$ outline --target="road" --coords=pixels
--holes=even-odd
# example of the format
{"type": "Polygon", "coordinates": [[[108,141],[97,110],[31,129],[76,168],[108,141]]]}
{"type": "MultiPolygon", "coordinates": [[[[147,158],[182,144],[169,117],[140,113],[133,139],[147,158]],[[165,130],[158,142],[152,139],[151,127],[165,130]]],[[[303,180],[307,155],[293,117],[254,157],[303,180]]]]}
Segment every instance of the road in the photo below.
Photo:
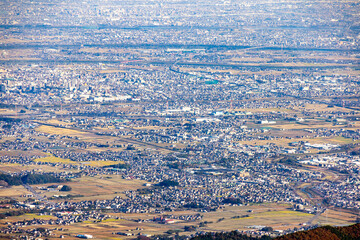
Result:
{"type": "Polygon", "coordinates": [[[32,193],[34,197],[38,200],[46,203],[49,204],[53,205],[54,203],[49,201],[37,193],[34,188],[27,184],[23,184],[24,188],[32,193]]]}

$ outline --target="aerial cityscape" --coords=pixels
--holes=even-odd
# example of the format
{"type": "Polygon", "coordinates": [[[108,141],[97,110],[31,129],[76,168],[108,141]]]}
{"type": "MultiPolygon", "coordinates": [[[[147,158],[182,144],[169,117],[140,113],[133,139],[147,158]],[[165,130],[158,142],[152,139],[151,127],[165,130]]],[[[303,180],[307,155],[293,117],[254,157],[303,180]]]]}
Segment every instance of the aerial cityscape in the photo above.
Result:
{"type": "Polygon", "coordinates": [[[86,238],[109,239],[187,239],[234,231],[238,234],[261,239],[284,239],[285,235],[329,225],[334,227],[360,224],[360,2],[356,0],[322,1],[294,0],[219,0],[82,0],[2,0],[0,7],[0,239],[75,239],[86,238]]]}

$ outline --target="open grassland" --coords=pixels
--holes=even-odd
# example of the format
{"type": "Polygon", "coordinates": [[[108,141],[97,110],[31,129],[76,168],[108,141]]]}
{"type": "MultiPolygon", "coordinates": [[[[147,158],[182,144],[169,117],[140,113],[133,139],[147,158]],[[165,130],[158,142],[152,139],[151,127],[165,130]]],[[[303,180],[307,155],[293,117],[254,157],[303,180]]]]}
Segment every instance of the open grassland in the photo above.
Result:
{"type": "MultiPolygon", "coordinates": [[[[0,150],[0,156],[6,156],[13,157],[22,155],[23,156],[30,156],[28,157],[37,156],[44,156],[44,153],[40,150],[29,150],[31,151],[25,150],[8,150],[10,151],[4,150],[0,150]]],[[[0,139],[0,143],[2,142],[0,139]]],[[[4,140],[3,138],[2,140],[4,140]]]]}
{"type": "Polygon", "coordinates": [[[263,124],[262,126],[270,127],[276,129],[292,130],[309,129],[317,129],[322,128],[333,129],[337,129],[344,128],[344,126],[342,125],[334,125],[331,123],[327,123],[323,122],[325,123],[309,124],[301,124],[293,123],[275,124],[263,124]]]}
{"type": "MultiPolygon", "coordinates": [[[[64,169],[62,168],[45,165],[23,165],[15,163],[13,163],[5,164],[5,163],[0,165],[0,171],[11,173],[15,173],[20,172],[26,170],[35,170],[45,172],[59,172],[64,171],[64,169]]],[[[67,171],[73,171],[75,170],[67,169],[66,170],[67,171]]]]}
{"type": "Polygon", "coordinates": [[[52,163],[71,164],[75,164],[77,162],[72,161],[69,159],[65,159],[53,156],[53,155],[48,153],[47,155],[48,155],[47,157],[35,159],[34,162],[52,163]]]}
{"type": "MultiPolygon", "coordinates": [[[[66,126],[71,125],[73,124],[68,122],[57,120],[59,119],[49,119],[47,122],[47,123],[61,125],[66,126]]],[[[66,111],[62,110],[64,111],[59,111],[56,113],[61,114],[65,114],[68,112],[66,111]]]]}
{"type": "Polygon", "coordinates": [[[10,109],[6,109],[0,108],[0,115],[17,115],[18,113],[17,111],[10,109]]]}
{"type": "Polygon", "coordinates": [[[359,128],[360,128],[360,121],[356,121],[351,123],[351,127],[348,127],[349,130],[355,130],[359,128]]]}
{"type": "MultiPolygon", "coordinates": [[[[241,141],[237,142],[244,145],[258,146],[267,145],[271,143],[275,143],[277,145],[286,147],[290,143],[296,141],[305,141],[310,143],[311,144],[336,144],[341,145],[351,143],[359,143],[360,141],[359,140],[355,141],[353,141],[350,139],[345,138],[341,137],[337,137],[325,138],[322,137],[318,138],[304,138],[284,139],[286,138],[280,139],[276,139],[276,141],[272,140],[261,140],[241,141]]],[[[315,151],[318,152],[318,150],[315,151]]]]}
{"type": "MultiPolygon", "coordinates": [[[[81,195],[84,197],[79,197],[74,200],[86,200],[107,199],[111,199],[117,196],[124,196],[121,192],[128,190],[135,190],[141,188],[145,188],[143,185],[148,182],[134,179],[122,179],[122,177],[118,175],[107,175],[103,176],[89,177],[84,177],[67,182],[66,185],[70,186],[73,189],[69,192],[62,192],[61,194],[81,195]]],[[[0,188],[0,197],[10,197],[19,198],[24,194],[32,194],[22,186],[14,186],[7,188],[0,188]]],[[[59,195],[59,192],[54,192],[40,191],[42,195],[46,195],[47,197],[51,197],[55,195],[59,195]]],[[[39,187],[48,186],[52,184],[42,184],[40,185],[34,185],[33,188],[39,187]]]]}
{"type": "Polygon", "coordinates": [[[8,221],[10,220],[11,222],[16,221],[30,220],[35,219],[48,220],[53,219],[57,219],[57,217],[49,215],[45,215],[30,213],[28,213],[23,215],[17,216],[13,216],[6,221],[8,221]]]}
{"type": "Polygon", "coordinates": [[[239,108],[237,109],[228,109],[228,111],[246,112],[257,113],[265,113],[278,112],[282,112],[289,113],[294,112],[293,110],[285,108],[259,108],[255,109],[247,108],[239,108]]]}
{"type": "Polygon", "coordinates": [[[326,104],[307,104],[304,106],[294,107],[294,110],[296,110],[300,112],[302,111],[307,112],[317,112],[321,111],[326,112],[340,112],[338,111],[344,112],[348,112],[352,111],[352,110],[345,108],[335,106],[333,107],[328,107],[328,105],[326,104]]]}
{"type": "MultiPolygon", "coordinates": [[[[195,67],[181,67],[178,69],[182,72],[189,73],[201,74],[198,73],[227,73],[233,75],[245,75],[249,74],[250,71],[244,70],[237,70],[232,68],[224,69],[216,69],[208,67],[207,68],[195,67]]],[[[264,71],[251,71],[251,73],[258,75],[270,75],[268,74],[275,75],[280,75],[285,71],[271,69],[267,69],[264,71]]]]}
{"type": "Polygon", "coordinates": [[[38,131],[50,134],[61,135],[69,136],[74,137],[81,137],[85,138],[89,137],[89,133],[85,132],[77,131],[77,130],[61,128],[50,126],[44,125],[42,125],[35,129],[38,131]]]}
{"type": "MultiPolygon", "coordinates": [[[[64,192],[61,194],[81,195],[84,197],[78,197],[74,200],[86,200],[107,199],[111,199],[118,195],[122,196],[123,191],[131,190],[135,190],[141,188],[145,188],[143,185],[148,182],[134,179],[124,179],[118,175],[105,175],[103,176],[88,177],[88,176],[72,180],[71,182],[67,182],[66,185],[70,186],[73,189],[69,192],[64,192]]],[[[54,195],[59,195],[59,192],[43,192],[46,196],[50,197],[54,195]]]]}
{"type": "Polygon", "coordinates": [[[341,145],[345,144],[356,143],[360,143],[360,141],[358,140],[353,141],[352,139],[343,137],[333,137],[331,138],[315,138],[311,140],[311,143],[322,143],[337,144],[341,145]]]}
{"type": "Polygon", "coordinates": [[[335,74],[342,75],[359,76],[360,74],[360,73],[359,69],[348,69],[338,68],[336,69],[328,69],[324,71],[324,74],[335,74]]]}
{"type": "MultiPolygon", "coordinates": [[[[90,147],[85,150],[88,152],[99,152],[108,151],[108,148],[92,147],[90,147]]],[[[127,145],[121,145],[125,147],[117,147],[110,150],[115,152],[117,151],[121,151],[125,150],[127,145]]],[[[117,163],[122,163],[121,161],[117,163]]],[[[119,144],[121,144],[120,142],[119,144]]]]}
{"type": "Polygon", "coordinates": [[[252,206],[226,207],[225,209],[214,212],[204,213],[204,221],[213,222],[203,229],[207,231],[230,231],[235,229],[239,229],[243,230],[247,229],[251,226],[261,225],[262,226],[270,226],[276,229],[280,229],[289,228],[289,226],[296,226],[301,223],[308,221],[314,215],[301,212],[287,210],[291,205],[283,204],[261,204],[252,206]],[[238,216],[247,216],[245,217],[236,217],[238,216]],[[251,210],[253,212],[247,212],[251,210]]]}
{"type": "MultiPolygon", "coordinates": [[[[307,165],[303,167],[305,168],[301,168],[297,170],[303,171],[316,172],[314,171],[324,174],[324,177],[320,179],[323,180],[327,180],[334,181],[338,180],[339,176],[339,174],[338,172],[334,172],[326,168],[323,168],[318,166],[308,165],[307,165]]],[[[302,188],[302,187],[311,185],[311,183],[302,183],[304,184],[298,185],[298,188],[302,188]]]]}
{"type": "MultiPolygon", "coordinates": [[[[3,142],[10,141],[11,142],[16,140],[17,138],[14,136],[1,136],[0,143],[5,143],[3,142]]],[[[0,151],[0,152],[4,152],[5,151],[0,151]]],[[[7,150],[6,152],[8,152],[7,150]]]]}
{"type": "Polygon", "coordinates": [[[282,210],[284,211],[273,211],[263,212],[258,214],[254,214],[253,218],[257,217],[259,218],[268,217],[286,217],[290,216],[303,217],[310,217],[314,215],[312,214],[302,212],[286,210],[282,210]]]}
{"type": "Polygon", "coordinates": [[[35,219],[33,218],[38,219],[42,219],[47,220],[52,219],[56,219],[56,217],[49,215],[33,214],[29,213],[29,214],[22,215],[27,218],[24,219],[35,219]]]}
{"type": "Polygon", "coordinates": [[[75,165],[87,165],[96,167],[100,167],[107,166],[115,164],[124,163],[123,161],[73,161],[69,159],[65,159],[53,156],[54,155],[48,154],[47,153],[48,157],[40,158],[34,160],[35,162],[54,163],[68,164],[75,165]]]}
{"type": "MultiPolygon", "coordinates": [[[[49,36],[45,36],[47,37],[43,39],[39,39],[38,36],[39,35],[33,35],[28,37],[30,38],[25,40],[13,37],[9,38],[2,38],[1,40],[4,44],[7,43],[12,43],[10,44],[17,43],[39,43],[49,41],[55,42],[59,42],[60,41],[59,37],[60,37],[59,35],[49,36]]],[[[61,37],[65,37],[67,36],[61,35],[61,37]]]]}
{"type": "Polygon", "coordinates": [[[142,130],[158,130],[169,129],[169,127],[152,126],[151,126],[145,126],[141,127],[134,127],[131,129],[142,130]]]}
{"type": "Polygon", "coordinates": [[[313,223],[318,223],[322,225],[347,225],[355,223],[356,217],[356,213],[347,212],[343,210],[335,209],[328,209],[323,213],[320,216],[317,221],[313,223]]]}
{"type": "Polygon", "coordinates": [[[79,139],[74,141],[81,141],[94,143],[101,144],[107,144],[111,145],[113,144],[118,145],[131,144],[136,146],[136,148],[142,149],[146,148],[150,148],[159,150],[163,152],[172,152],[169,150],[162,147],[168,147],[169,144],[164,144],[150,143],[142,142],[132,138],[131,136],[119,137],[110,136],[106,135],[97,135],[95,131],[83,131],[79,130],[69,129],[59,127],[44,125],[39,126],[41,127],[36,128],[37,131],[46,133],[50,134],[66,136],[73,137],[77,137],[75,138],[79,139]]]}
{"type": "MultiPolygon", "coordinates": [[[[9,209],[7,208],[0,208],[0,213],[4,213],[9,212],[9,209]]],[[[10,208],[10,205],[9,206],[10,208]]],[[[0,221],[1,221],[1,220],[0,219],[0,221]]],[[[1,223],[0,222],[0,224],[1,224],[1,223]]]]}
{"type": "MultiPolygon", "coordinates": [[[[284,61],[276,63],[272,62],[268,62],[266,58],[262,59],[263,58],[231,58],[233,59],[228,59],[221,69],[218,68],[218,66],[212,66],[210,65],[205,67],[201,66],[197,68],[196,66],[183,67],[179,68],[184,72],[194,73],[203,72],[214,73],[219,72],[223,72],[233,70],[232,66],[233,67],[240,65],[244,66],[255,67],[259,66],[277,68],[275,67],[325,67],[329,66],[346,67],[349,65],[347,64],[335,63],[311,62],[293,62],[289,57],[288,60],[290,61],[284,61]]],[[[284,58],[282,57],[278,58],[271,59],[273,60],[276,59],[281,61],[284,58]]],[[[183,64],[183,66],[185,65],[187,64],[183,64]]]]}
{"type": "Polygon", "coordinates": [[[0,197],[20,197],[22,195],[27,194],[31,194],[30,192],[26,190],[23,186],[11,186],[13,187],[5,188],[0,188],[0,197]]]}
{"type": "MultiPolygon", "coordinates": [[[[36,50],[28,49],[8,49],[7,48],[5,56],[4,54],[0,54],[0,59],[3,60],[16,60],[14,59],[23,60],[40,60],[40,58],[33,56],[38,53],[37,52],[36,50]]],[[[5,51],[0,51],[0,53],[5,53],[5,51]]]]}
{"type": "MultiPolygon", "coordinates": [[[[230,62],[255,62],[257,63],[270,61],[273,59],[268,58],[252,57],[234,57],[230,59],[229,58],[230,62]]],[[[225,55],[227,55],[226,53],[225,55]]]]}

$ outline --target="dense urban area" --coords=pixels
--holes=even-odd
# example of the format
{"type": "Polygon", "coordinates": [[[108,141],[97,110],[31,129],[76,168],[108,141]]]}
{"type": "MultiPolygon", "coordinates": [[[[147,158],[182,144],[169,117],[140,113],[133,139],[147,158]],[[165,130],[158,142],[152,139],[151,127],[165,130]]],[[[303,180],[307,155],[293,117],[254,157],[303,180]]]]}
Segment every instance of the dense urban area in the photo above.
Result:
{"type": "Polygon", "coordinates": [[[116,239],[188,239],[211,232],[235,231],[253,237],[272,238],[325,225],[343,226],[360,223],[360,2],[353,0],[343,1],[223,0],[219,1],[201,0],[138,0],[134,1],[96,0],[55,0],[51,1],[3,0],[0,6],[0,239],[76,239],[83,238],[116,239]]]}

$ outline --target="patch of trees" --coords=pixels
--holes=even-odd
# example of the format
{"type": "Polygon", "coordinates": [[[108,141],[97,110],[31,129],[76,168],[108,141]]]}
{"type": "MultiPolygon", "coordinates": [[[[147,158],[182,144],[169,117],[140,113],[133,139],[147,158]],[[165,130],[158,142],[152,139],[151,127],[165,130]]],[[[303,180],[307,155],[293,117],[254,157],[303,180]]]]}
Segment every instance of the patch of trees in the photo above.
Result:
{"type": "Polygon", "coordinates": [[[344,174],[351,174],[351,172],[349,170],[343,169],[339,171],[339,173],[344,174]]]}
{"type": "Polygon", "coordinates": [[[137,189],[138,193],[141,194],[150,194],[157,190],[162,188],[163,187],[174,187],[179,185],[180,184],[176,181],[170,180],[165,180],[161,182],[148,188],[137,189]]]}
{"type": "Polygon", "coordinates": [[[248,215],[240,215],[232,217],[232,219],[237,219],[246,218],[250,216],[248,215]]]}
{"type": "Polygon", "coordinates": [[[64,180],[49,174],[28,174],[21,177],[21,181],[25,184],[37,184],[54,183],[58,183],[66,181],[64,180]]]}
{"type": "Polygon", "coordinates": [[[170,162],[176,161],[179,159],[174,156],[169,155],[163,158],[165,159],[162,160],[170,162]]]}
{"type": "Polygon", "coordinates": [[[9,129],[13,126],[10,124],[6,124],[1,127],[4,129],[9,129]]]}
{"type": "Polygon", "coordinates": [[[358,150],[354,150],[349,153],[353,156],[355,156],[360,155],[360,149],[356,149],[358,150]]]}
{"type": "Polygon", "coordinates": [[[183,153],[179,154],[178,153],[177,158],[188,158],[189,156],[189,154],[183,153]]]}
{"type": "Polygon", "coordinates": [[[143,235],[139,235],[136,239],[141,240],[150,240],[152,239],[148,237],[143,235]]]}
{"type": "Polygon", "coordinates": [[[55,183],[64,182],[65,180],[51,175],[49,174],[29,174],[22,176],[17,176],[19,175],[12,176],[8,174],[0,174],[0,181],[2,181],[6,182],[9,186],[27,184],[38,184],[51,183],[55,183]]]}
{"type": "Polygon", "coordinates": [[[261,231],[270,232],[274,231],[273,230],[273,228],[271,227],[265,227],[261,229],[261,231]]]}
{"type": "Polygon", "coordinates": [[[178,234],[182,231],[179,229],[177,229],[173,230],[171,229],[169,230],[165,233],[170,234],[178,234]]]}
{"type": "Polygon", "coordinates": [[[199,223],[199,227],[205,227],[209,224],[214,223],[211,221],[203,221],[205,222],[201,222],[199,223]]]}
{"type": "Polygon", "coordinates": [[[70,191],[73,189],[71,187],[67,185],[63,185],[63,187],[59,190],[62,191],[70,191]]]}
{"type": "Polygon", "coordinates": [[[323,198],[322,202],[324,203],[322,204],[329,205],[331,203],[331,199],[329,197],[325,197],[326,198],[323,198]]]}
{"type": "Polygon", "coordinates": [[[171,180],[164,180],[158,184],[159,186],[168,187],[178,186],[179,184],[179,182],[171,180]]]}
{"type": "Polygon", "coordinates": [[[98,144],[97,146],[101,148],[105,148],[109,147],[109,144],[98,144]]]}
{"type": "MultiPolygon", "coordinates": [[[[0,180],[4,181],[7,184],[11,186],[14,185],[21,185],[22,183],[20,176],[12,176],[8,174],[0,174],[0,180]]],[[[3,186],[5,185],[6,186],[4,183],[3,186]]]]}
{"type": "Polygon", "coordinates": [[[283,158],[279,160],[279,164],[280,163],[291,166],[301,166],[301,164],[299,164],[297,159],[295,158],[297,157],[290,156],[287,156],[283,157],[283,158]]]}
{"type": "Polygon", "coordinates": [[[125,150],[135,150],[136,148],[134,146],[130,145],[128,145],[125,150]]]}
{"type": "Polygon", "coordinates": [[[28,213],[28,211],[26,210],[21,210],[19,211],[13,211],[2,213],[0,213],[0,219],[4,219],[11,216],[18,216],[22,215],[26,213],[28,213]]]}
{"type": "Polygon", "coordinates": [[[259,82],[257,83],[262,84],[267,83],[263,80],[257,79],[256,82],[259,82]]]}
{"type": "Polygon", "coordinates": [[[6,122],[6,123],[21,122],[21,119],[11,118],[4,117],[0,117],[0,121],[6,122]]]}
{"type": "Polygon", "coordinates": [[[216,162],[218,164],[225,167],[231,167],[231,166],[236,160],[233,158],[221,158],[220,160],[216,162]]]}
{"type": "Polygon", "coordinates": [[[206,207],[202,204],[197,203],[193,202],[189,203],[186,204],[182,206],[185,208],[202,208],[206,207]]]}
{"type": "MultiPolygon", "coordinates": [[[[15,200],[10,198],[11,197],[6,197],[5,199],[1,199],[0,202],[0,204],[13,204],[17,202],[15,200]]],[[[5,206],[4,206],[0,206],[0,208],[9,208],[5,206]]]]}
{"type": "Polygon", "coordinates": [[[184,168],[185,165],[182,163],[178,161],[176,162],[171,162],[166,165],[170,168],[176,169],[180,169],[184,168]]]}
{"type": "Polygon", "coordinates": [[[75,195],[69,194],[65,196],[61,196],[55,197],[54,196],[49,198],[49,200],[65,199],[72,199],[82,197],[84,197],[84,195],[78,194],[73,194],[75,195]]]}
{"type": "Polygon", "coordinates": [[[154,192],[154,190],[150,188],[144,188],[142,189],[137,189],[137,190],[139,194],[144,194],[142,195],[146,194],[150,194],[154,192]]]}
{"type": "Polygon", "coordinates": [[[241,204],[244,202],[239,198],[227,198],[222,201],[224,204],[241,204]]]}
{"type": "Polygon", "coordinates": [[[183,125],[186,130],[190,130],[197,125],[189,123],[188,123],[186,123],[183,125]]]}
{"type": "Polygon", "coordinates": [[[102,167],[104,168],[109,167],[121,169],[130,169],[130,165],[125,163],[123,164],[124,163],[120,163],[118,164],[109,165],[102,167]]]}

